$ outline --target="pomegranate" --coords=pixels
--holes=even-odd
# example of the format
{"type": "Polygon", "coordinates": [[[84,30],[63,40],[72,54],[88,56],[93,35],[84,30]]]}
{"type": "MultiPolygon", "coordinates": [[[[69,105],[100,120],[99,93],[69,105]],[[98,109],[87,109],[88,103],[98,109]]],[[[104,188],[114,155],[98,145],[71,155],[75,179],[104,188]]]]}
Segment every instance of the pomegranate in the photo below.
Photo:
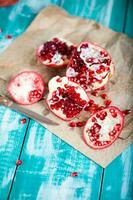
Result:
{"type": "Polygon", "coordinates": [[[84,89],[77,84],[73,82],[69,81],[67,77],[62,77],[56,76],[49,81],[49,93],[47,98],[46,101],[51,111],[58,117],[64,120],[68,121],[75,117],[76,116],[83,110],[87,103],[88,103],[89,99],[84,89]]]}
{"type": "Polygon", "coordinates": [[[107,147],[111,145],[117,138],[120,134],[123,128],[124,123],[124,119],[123,114],[117,107],[111,106],[110,107],[103,109],[97,112],[90,117],[86,123],[83,134],[83,137],[87,145],[94,149],[102,149],[107,147]]]}
{"type": "Polygon", "coordinates": [[[82,42],[76,50],[74,50],[73,54],[69,62],[68,67],[66,72],[66,76],[67,76],[69,80],[75,82],[79,84],[87,91],[95,90],[96,89],[100,88],[105,85],[112,74],[113,74],[114,70],[114,66],[113,64],[110,56],[106,50],[96,44],[89,42],[82,42]]]}
{"type": "Polygon", "coordinates": [[[42,45],[38,48],[37,53],[37,57],[40,62],[47,66],[52,67],[60,67],[68,64],[68,63],[73,51],[76,47],[70,42],[60,38],[53,38],[42,45]]]}
{"type": "Polygon", "coordinates": [[[25,105],[32,104],[38,101],[43,97],[45,90],[45,84],[42,76],[36,72],[32,71],[25,71],[15,76],[9,83],[7,87],[7,89],[10,95],[14,101],[20,104],[25,105]]]}
{"type": "Polygon", "coordinates": [[[3,7],[10,6],[18,2],[18,0],[0,0],[0,7],[3,7]]]}

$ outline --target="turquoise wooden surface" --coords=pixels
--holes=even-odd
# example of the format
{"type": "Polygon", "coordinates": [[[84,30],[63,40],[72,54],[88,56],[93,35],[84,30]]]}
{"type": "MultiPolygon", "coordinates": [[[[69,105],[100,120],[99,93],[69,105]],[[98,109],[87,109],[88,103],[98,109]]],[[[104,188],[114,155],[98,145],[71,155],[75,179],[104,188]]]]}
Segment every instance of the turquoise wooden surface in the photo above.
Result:
{"type": "Polygon", "coordinates": [[[19,157],[22,145],[23,140],[25,136],[25,134],[28,124],[28,120],[27,118],[27,123],[23,125],[21,123],[21,119],[25,118],[24,117],[23,115],[11,110],[4,107],[0,106],[0,119],[2,119],[2,120],[0,124],[0,200],[6,199],[8,195],[11,185],[12,180],[16,169],[16,164],[15,166],[16,161],[19,157]]]}
{"type": "MultiPolygon", "coordinates": [[[[124,151],[113,163],[104,170],[93,162],[56,137],[49,133],[37,123],[31,120],[27,129],[25,124],[22,130],[22,136],[16,140],[11,137],[13,129],[6,132],[9,137],[6,146],[16,146],[17,148],[10,149],[6,148],[7,157],[6,158],[8,165],[4,165],[0,159],[0,200],[4,200],[8,197],[15,200],[24,199],[53,200],[57,198],[61,200],[82,200],[98,199],[109,200],[113,197],[117,200],[132,200],[133,176],[132,165],[133,146],[124,151]],[[24,163],[16,169],[14,160],[20,157],[24,163]],[[76,171],[79,173],[78,177],[71,177],[70,173],[76,171]],[[1,186],[3,181],[9,177],[8,185],[1,186]],[[11,174],[8,173],[11,169],[12,168],[11,174]]],[[[117,1],[113,0],[106,0],[102,1],[98,0],[81,0],[73,1],[67,0],[63,1],[57,0],[48,1],[38,0],[21,0],[17,5],[6,8],[0,8],[0,27],[3,31],[0,35],[0,49],[2,51],[19,35],[23,32],[41,9],[51,3],[56,4],[64,8],[74,15],[78,15],[82,17],[94,19],[101,23],[114,29],[115,30],[128,33],[131,36],[133,36],[133,32],[131,24],[133,7],[132,9],[132,0],[121,0],[117,1]],[[5,34],[13,34],[13,39],[9,40],[5,39],[5,34]]],[[[10,124],[14,123],[14,120],[20,120],[22,114],[14,115],[17,113],[10,110],[10,116],[14,116],[9,119],[10,124]]],[[[3,116],[6,110],[4,107],[0,107],[1,118],[0,126],[6,124],[5,119],[3,116]]],[[[14,136],[16,139],[18,130],[20,131],[20,127],[18,123],[14,132],[14,136]]],[[[3,157],[3,152],[0,150],[0,158],[3,157]]],[[[3,139],[4,137],[0,132],[3,139]]]]}

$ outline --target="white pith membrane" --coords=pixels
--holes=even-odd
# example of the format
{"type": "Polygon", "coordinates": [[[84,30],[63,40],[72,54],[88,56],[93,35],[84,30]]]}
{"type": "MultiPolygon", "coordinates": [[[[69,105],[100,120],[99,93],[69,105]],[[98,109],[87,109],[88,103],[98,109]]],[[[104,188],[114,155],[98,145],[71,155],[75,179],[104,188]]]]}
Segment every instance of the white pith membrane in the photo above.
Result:
{"type": "MultiPolygon", "coordinates": [[[[80,97],[81,99],[86,101],[86,105],[88,103],[89,99],[89,98],[83,88],[81,87],[77,84],[73,82],[69,81],[67,77],[63,77],[57,76],[55,77],[50,80],[48,85],[49,89],[49,93],[46,102],[47,100],[47,104],[48,104],[50,109],[51,109],[51,105],[53,105],[58,102],[59,102],[62,97],[63,96],[59,94],[59,92],[58,88],[66,89],[65,90],[67,93],[67,90],[65,86],[65,85],[69,86],[73,86],[75,90],[75,94],[80,94],[80,97]],[[56,101],[54,100],[53,102],[53,93],[56,93],[56,96],[60,99],[56,101]]],[[[65,107],[63,106],[57,110],[56,109],[52,109],[52,112],[60,118],[66,120],[70,120],[73,118],[69,118],[64,114],[62,109],[65,107]]],[[[69,98],[67,97],[63,98],[65,99],[69,98]]],[[[75,117],[74,115],[73,117],[75,117]]]]}
{"type": "Polygon", "coordinates": [[[84,131],[84,138],[86,142],[90,147],[94,148],[98,148],[102,147],[103,148],[114,142],[116,138],[117,138],[123,127],[123,116],[121,112],[115,107],[109,107],[105,109],[103,109],[103,110],[96,113],[89,118],[85,126],[84,131]],[[92,133],[90,131],[91,127],[96,123],[101,126],[100,131],[95,134],[98,134],[99,136],[99,138],[94,141],[90,141],[96,136],[92,136],[92,133]],[[97,114],[98,113],[102,113],[102,111],[106,111],[107,115],[104,120],[102,120],[96,116],[97,114]],[[110,134],[111,131],[113,131],[116,124],[120,124],[120,127],[118,131],[113,136],[111,135],[110,134]],[[114,117],[112,116],[110,111],[111,109],[115,110],[116,114],[117,112],[117,117],[114,117]],[[95,143],[96,141],[101,142],[102,145],[96,145],[95,143]],[[94,122],[92,121],[92,117],[94,119],[95,117],[96,121],[94,122]]]}
{"type": "MultiPolygon", "coordinates": [[[[88,69],[88,71],[86,71],[86,74],[84,74],[87,80],[86,79],[86,84],[87,88],[86,91],[94,90],[99,88],[106,84],[113,73],[114,71],[114,66],[112,62],[108,65],[107,64],[102,62],[106,59],[111,59],[109,55],[106,50],[94,44],[87,42],[83,42],[85,43],[81,43],[81,44],[77,49],[78,54],[79,52],[80,57],[88,69]],[[94,71],[94,75],[93,77],[97,79],[94,83],[88,83],[89,81],[89,70],[90,70],[94,71]],[[106,71],[102,72],[103,73],[97,73],[97,70],[99,70],[101,65],[102,66],[106,69],[106,71]],[[89,59],[90,59],[93,58],[93,63],[89,62],[86,61],[89,59]],[[83,44],[87,44],[89,46],[87,47],[82,47],[83,44]],[[106,53],[106,57],[105,55],[101,55],[100,52],[104,52],[106,53]],[[109,69],[107,70],[107,66],[109,69]],[[100,62],[102,63],[97,63],[100,62]]],[[[71,63],[67,70],[66,74],[68,78],[75,78],[77,77],[79,73],[73,68],[71,67],[71,63]]],[[[83,78],[80,78],[80,80],[76,80],[76,78],[74,82],[80,83],[81,79],[83,78]]],[[[73,59],[77,59],[75,58],[73,57],[73,59]]]]}
{"type": "MultiPolygon", "coordinates": [[[[38,73],[34,72],[24,72],[19,74],[13,79],[12,79],[8,86],[8,90],[11,95],[15,101],[21,104],[29,104],[33,103],[37,101],[37,97],[36,99],[33,99],[33,102],[29,102],[29,95],[31,91],[38,90],[41,95],[41,97],[44,91],[44,83],[42,79],[38,73]]],[[[38,100],[40,99],[39,97],[38,100]]]]}
{"type": "MultiPolygon", "coordinates": [[[[47,59],[48,60],[44,60],[40,58],[40,61],[44,64],[49,66],[50,65],[54,65],[61,66],[67,64],[69,60],[68,59],[67,55],[63,55],[57,50],[51,60],[47,59]]],[[[68,41],[63,38],[58,38],[59,41],[64,42],[65,42],[68,47],[73,46],[73,44],[69,41],[68,41]]],[[[41,56],[41,52],[44,48],[44,45],[42,45],[38,48],[37,52],[38,56],[41,56]]],[[[46,42],[53,41],[54,38],[51,39],[46,42]]],[[[51,47],[51,48],[55,48],[53,47],[55,46],[51,47]]]]}

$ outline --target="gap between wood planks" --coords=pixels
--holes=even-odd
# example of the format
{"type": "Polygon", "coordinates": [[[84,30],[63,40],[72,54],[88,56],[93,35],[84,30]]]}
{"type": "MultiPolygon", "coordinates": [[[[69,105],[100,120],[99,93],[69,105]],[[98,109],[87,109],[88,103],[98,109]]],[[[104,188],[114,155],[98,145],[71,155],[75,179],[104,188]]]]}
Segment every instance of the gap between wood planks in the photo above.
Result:
{"type": "MultiPolygon", "coordinates": [[[[21,160],[21,157],[23,149],[27,134],[29,128],[30,118],[27,118],[27,125],[25,133],[22,144],[18,158],[18,160],[21,160]]],[[[17,170],[19,166],[16,166],[15,170],[11,184],[7,198],[7,200],[11,199],[10,198],[10,197],[12,190],[14,182],[16,176],[17,170]]]]}

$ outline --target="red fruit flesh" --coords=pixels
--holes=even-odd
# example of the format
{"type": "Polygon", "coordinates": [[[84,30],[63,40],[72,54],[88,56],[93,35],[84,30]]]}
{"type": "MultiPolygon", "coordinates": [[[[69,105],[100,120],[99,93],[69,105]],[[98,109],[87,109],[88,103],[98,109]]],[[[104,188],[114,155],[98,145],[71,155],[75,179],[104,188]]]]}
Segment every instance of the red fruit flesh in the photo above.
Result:
{"type": "Polygon", "coordinates": [[[75,82],[79,84],[87,91],[94,90],[100,88],[107,83],[108,80],[110,75],[112,74],[114,70],[114,66],[112,63],[111,58],[107,51],[101,47],[98,46],[98,45],[88,42],[84,42],[83,44],[82,42],[76,50],[75,49],[72,56],[69,62],[68,67],[66,72],[66,76],[70,79],[68,80],[75,82]]]}
{"type": "Polygon", "coordinates": [[[38,101],[43,97],[45,90],[45,84],[42,76],[36,72],[30,71],[27,71],[23,72],[14,77],[9,83],[7,89],[10,95],[14,101],[18,103],[23,105],[27,105],[32,104],[38,101]]]}
{"type": "Polygon", "coordinates": [[[71,43],[70,42],[63,39],[55,38],[53,38],[42,45],[38,48],[37,53],[37,57],[40,62],[47,66],[52,67],[58,67],[62,66],[67,65],[74,49],[75,49],[75,46],[71,43]]]}
{"type": "Polygon", "coordinates": [[[46,101],[50,109],[55,115],[64,120],[68,121],[75,117],[76,116],[83,110],[87,103],[88,103],[89,99],[85,91],[78,85],[68,80],[67,77],[61,77],[57,76],[53,78],[52,78],[49,83],[49,93],[46,101]]]}
{"type": "Polygon", "coordinates": [[[85,141],[87,145],[94,149],[102,149],[107,147],[111,145],[117,138],[120,134],[123,128],[124,122],[124,118],[122,112],[116,107],[110,106],[110,107],[103,109],[97,112],[90,117],[86,123],[83,134],[84,141],[85,141]]]}

